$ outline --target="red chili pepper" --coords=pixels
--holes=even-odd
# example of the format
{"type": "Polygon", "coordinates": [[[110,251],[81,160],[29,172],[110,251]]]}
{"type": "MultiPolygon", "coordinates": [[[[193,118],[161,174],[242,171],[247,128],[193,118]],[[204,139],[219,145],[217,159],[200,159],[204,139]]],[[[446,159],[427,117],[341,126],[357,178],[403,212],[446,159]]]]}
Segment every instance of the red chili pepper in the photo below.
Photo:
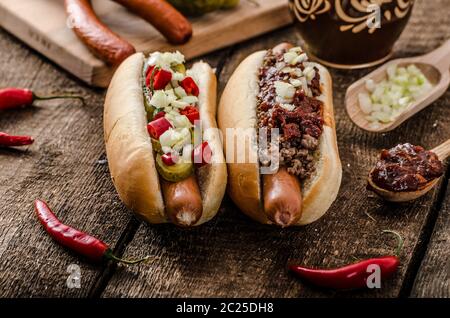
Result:
{"type": "Polygon", "coordinates": [[[0,132],[0,147],[8,147],[23,146],[32,144],[35,140],[30,136],[13,136],[3,132],[0,132]]]}
{"type": "Polygon", "coordinates": [[[186,78],[182,80],[180,84],[182,88],[186,91],[186,93],[191,95],[198,96],[199,94],[199,89],[192,77],[186,77],[186,78]]]}
{"type": "Polygon", "coordinates": [[[39,220],[49,235],[61,245],[68,248],[89,259],[94,262],[99,262],[103,260],[111,260],[128,264],[136,264],[148,260],[149,256],[142,259],[130,261],[116,257],[106,243],[92,236],[64,224],[59,220],[44,201],[36,200],[34,204],[35,210],[39,220]]]}
{"type": "Polygon", "coordinates": [[[209,142],[203,142],[203,143],[195,147],[192,153],[192,160],[197,167],[200,167],[210,163],[211,161],[212,155],[212,151],[208,143],[209,142]]]}
{"type": "Polygon", "coordinates": [[[197,119],[198,120],[200,119],[200,115],[198,110],[196,107],[192,106],[188,106],[186,107],[180,111],[180,114],[186,116],[193,125],[197,119]]]}
{"type": "Polygon", "coordinates": [[[147,129],[151,137],[155,139],[159,139],[160,136],[171,127],[172,127],[170,123],[165,117],[161,117],[151,122],[147,125],[147,129]]]}
{"type": "Polygon", "coordinates": [[[5,88],[0,90],[0,110],[6,110],[13,109],[25,106],[31,106],[35,100],[40,100],[61,99],[70,98],[77,99],[81,100],[84,105],[84,98],[80,96],[74,95],[69,95],[47,96],[38,96],[31,91],[27,89],[13,88],[5,88]]]}
{"type": "Polygon", "coordinates": [[[289,266],[289,269],[295,273],[300,277],[308,281],[313,284],[318,286],[336,289],[354,289],[367,287],[367,277],[372,274],[372,271],[368,271],[369,265],[375,265],[379,266],[381,272],[380,274],[382,279],[388,278],[395,273],[399,265],[399,259],[395,256],[384,256],[386,257],[375,258],[366,260],[339,268],[335,269],[313,269],[295,265],[289,266]]]}
{"type": "MultiPolygon", "coordinates": [[[[380,271],[380,278],[385,279],[393,275],[397,270],[400,263],[398,257],[396,256],[383,256],[385,257],[372,258],[339,268],[333,269],[314,269],[296,265],[290,265],[289,269],[300,277],[317,286],[336,289],[350,289],[367,288],[367,280],[370,275],[373,274],[373,269],[369,268],[370,265],[375,265],[379,267],[380,271]]],[[[398,233],[391,231],[382,231],[385,233],[392,233],[398,236],[399,242],[397,250],[397,255],[400,251],[401,247],[403,243],[402,239],[398,233]]]]}
{"type": "Polygon", "coordinates": [[[154,76],[153,87],[154,90],[159,90],[164,89],[171,80],[172,78],[172,73],[168,71],[161,69],[156,72],[154,76]]]}
{"type": "Polygon", "coordinates": [[[161,155],[161,158],[164,164],[168,166],[172,166],[176,164],[177,160],[177,158],[174,154],[170,153],[169,153],[161,155]]]}
{"type": "Polygon", "coordinates": [[[155,115],[154,116],[152,120],[153,121],[158,119],[164,117],[166,113],[164,111],[160,111],[155,115]]]}

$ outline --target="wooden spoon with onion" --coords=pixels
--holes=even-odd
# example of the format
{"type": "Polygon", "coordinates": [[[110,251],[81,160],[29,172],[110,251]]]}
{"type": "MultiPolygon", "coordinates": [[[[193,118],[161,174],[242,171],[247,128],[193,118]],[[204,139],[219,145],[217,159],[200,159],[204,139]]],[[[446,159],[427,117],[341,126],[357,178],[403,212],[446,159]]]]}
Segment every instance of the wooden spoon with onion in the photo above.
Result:
{"type": "Polygon", "coordinates": [[[450,65],[450,40],[447,40],[442,46],[431,52],[422,56],[397,59],[391,61],[383,65],[354,83],[347,89],[345,100],[347,112],[352,121],[362,129],[373,132],[386,132],[395,128],[409,118],[429,105],[446,92],[450,82],[450,75],[449,71],[450,65]],[[433,86],[429,92],[409,105],[404,111],[390,122],[386,123],[380,123],[376,126],[372,125],[366,118],[366,114],[363,113],[358,102],[358,93],[367,93],[365,86],[366,80],[371,79],[376,83],[380,82],[387,77],[387,68],[392,65],[396,65],[400,67],[406,67],[413,64],[420,69],[433,86]]]}
{"type": "MultiPolygon", "coordinates": [[[[436,185],[440,178],[437,178],[430,181],[418,190],[412,191],[397,192],[388,190],[381,188],[374,183],[372,179],[372,174],[374,169],[372,169],[369,174],[368,178],[368,182],[374,192],[376,192],[379,196],[388,201],[395,202],[404,202],[413,200],[418,198],[424,195],[436,185]]],[[[443,161],[450,156],[450,138],[448,140],[431,150],[433,152],[437,155],[440,161],[443,161]]]]}

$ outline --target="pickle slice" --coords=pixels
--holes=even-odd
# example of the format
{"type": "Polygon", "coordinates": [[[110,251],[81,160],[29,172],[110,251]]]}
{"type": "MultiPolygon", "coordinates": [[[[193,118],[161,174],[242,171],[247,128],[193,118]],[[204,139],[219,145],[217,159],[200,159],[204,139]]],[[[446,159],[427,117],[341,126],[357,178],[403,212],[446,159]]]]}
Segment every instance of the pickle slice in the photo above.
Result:
{"type": "Polygon", "coordinates": [[[156,159],[156,167],[161,177],[170,182],[178,182],[185,179],[191,175],[194,171],[194,166],[192,162],[187,163],[181,162],[171,166],[168,166],[164,164],[161,158],[161,154],[157,154],[156,159]]]}
{"type": "Polygon", "coordinates": [[[150,137],[151,139],[153,151],[157,152],[158,153],[162,153],[162,148],[160,143],[159,140],[157,140],[153,138],[150,137]]]}
{"type": "Polygon", "coordinates": [[[150,121],[153,117],[153,116],[155,109],[156,108],[151,105],[150,105],[148,97],[144,94],[144,105],[147,117],[147,120],[150,121]]]}
{"type": "Polygon", "coordinates": [[[172,66],[172,69],[177,72],[184,74],[186,74],[186,68],[184,64],[179,64],[172,66]]]}

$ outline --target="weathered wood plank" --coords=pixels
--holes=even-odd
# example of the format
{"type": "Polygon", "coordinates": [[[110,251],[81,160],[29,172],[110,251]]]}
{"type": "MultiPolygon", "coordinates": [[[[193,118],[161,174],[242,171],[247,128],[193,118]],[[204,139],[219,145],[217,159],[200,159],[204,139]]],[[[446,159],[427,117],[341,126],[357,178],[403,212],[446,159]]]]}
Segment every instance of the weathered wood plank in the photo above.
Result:
{"type": "MultiPolygon", "coordinates": [[[[368,193],[365,189],[365,177],[381,148],[390,147],[400,142],[410,142],[430,148],[448,138],[450,130],[449,92],[428,108],[394,131],[379,135],[364,132],[351,123],[345,112],[343,103],[345,90],[354,80],[365,74],[368,70],[356,71],[332,71],[334,82],[334,102],[337,124],[338,139],[344,170],[343,182],[338,198],[326,216],[317,222],[304,228],[282,230],[257,224],[241,214],[226,196],[219,215],[208,224],[191,230],[181,230],[169,225],[154,226],[143,224],[126,251],[126,255],[154,255],[156,259],[146,267],[118,270],[104,291],[103,297],[308,297],[344,296],[349,297],[371,296],[376,297],[395,297],[401,295],[402,289],[411,273],[410,264],[414,259],[420,236],[429,226],[430,214],[437,197],[439,188],[413,203],[400,205],[386,203],[368,193]],[[306,265],[332,267],[352,262],[354,257],[363,258],[394,253],[396,239],[379,234],[384,228],[397,231],[406,239],[401,258],[402,265],[397,275],[391,280],[383,283],[383,288],[377,291],[338,293],[316,289],[299,281],[285,271],[286,262],[295,259],[306,265]]],[[[417,2],[412,19],[397,46],[396,57],[424,53],[436,47],[450,36],[450,28],[446,22],[446,15],[436,7],[444,8],[450,3],[446,1],[417,2]]],[[[238,46],[220,75],[221,90],[237,64],[251,52],[272,46],[283,40],[296,41],[297,37],[293,28],[288,28],[238,46]]]]}
{"type": "MultiPolygon", "coordinates": [[[[120,237],[124,235],[132,216],[120,202],[111,183],[104,152],[102,118],[104,91],[90,89],[24,47],[4,32],[0,30],[0,68],[2,72],[0,87],[11,86],[28,87],[38,92],[52,93],[64,91],[83,95],[88,103],[84,107],[75,101],[51,101],[32,108],[0,113],[0,130],[12,133],[33,135],[36,140],[35,144],[24,149],[0,149],[0,195],[4,207],[0,213],[0,297],[14,297],[87,296],[91,293],[95,294],[96,284],[106,268],[100,265],[94,266],[55,245],[45,233],[34,216],[32,203],[35,198],[46,199],[61,218],[68,223],[98,236],[114,247],[120,237]],[[67,269],[70,264],[78,264],[81,268],[81,289],[70,289],[66,288],[67,269]]],[[[209,56],[205,59],[216,67],[225,50],[209,56]]]]}
{"type": "Polygon", "coordinates": [[[415,281],[411,295],[413,297],[435,297],[446,298],[450,297],[450,237],[450,183],[447,179],[447,190],[445,194],[445,198],[434,230],[424,258],[420,267],[419,272],[415,281]]]}
{"type": "Polygon", "coordinates": [[[109,179],[107,165],[100,160],[104,159],[104,151],[102,125],[103,91],[96,91],[81,85],[66,74],[21,45],[0,29],[0,87],[9,86],[28,87],[43,93],[52,93],[65,91],[81,94],[87,99],[87,105],[83,107],[76,101],[57,101],[42,103],[37,107],[0,113],[0,130],[12,133],[33,135],[36,140],[34,144],[22,150],[0,149],[0,199],[2,207],[0,211],[0,297],[15,297],[86,296],[103,266],[91,265],[56,245],[44,232],[33,212],[33,199],[40,198],[47,200],[60,218],[66,222],[96,235],[114,246],[132,216],[120,203],[109,179]],[[81,268],[81,289],[69,289],[66,285],[69,264],[78,264],[81,268]]]}

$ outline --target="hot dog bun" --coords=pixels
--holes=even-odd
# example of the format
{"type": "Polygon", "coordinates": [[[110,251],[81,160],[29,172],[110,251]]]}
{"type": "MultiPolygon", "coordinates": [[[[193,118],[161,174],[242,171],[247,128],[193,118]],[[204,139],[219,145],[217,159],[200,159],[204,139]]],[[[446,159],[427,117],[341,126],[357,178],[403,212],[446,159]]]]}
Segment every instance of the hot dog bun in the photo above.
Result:
{"type": "MultiPolygon", "coordinates": [[[[151,141],[146,128],[147,122],[143,99],[142,78],[144,62],[144,54],[136,53],[124,61],[116,72],[111,82],[106,96],[104,112],[104,135],[109,167],[113,182],[122,201],[142,219],[150,223],[160,223],[171,222],[165,212],[165,206],[161,190],[159,178],[155,163],[151,141]]],[[[199,102],[199,110],[204,132],[203,140],[208,142],[213,154],[211,163],[196,170],[196,176],[201,191],[203,210],[202,216],[195,225],[199,225],[209,220],[217,213],[226,188],[227,171],[224,162],[221,140],[218,132],[205,131],[209,128],[216,128],[215,116],[216,112],[216,88],[217,84],[214,72],[208,64],[199,61],[191,69],[189,75],[193,77],[200,89],[199,102]]]]}
{"type": "MultiPolygon", "coordinates": [[[[336,197],[341,183],[342,169],[337,146],[333,108],[331,77],[327,69],[318,64],[314,63],[320,73],[322,94],[317,98],[323,102],[323,117],[324,121],[323,132],[320,138],[320,144],[315,163],[315,172],[310,178],[302,182],[303,211],[301,218],[292,225],[305,225],[313,222],[320,218],[328,209],[336,197]]],[[[219,106],[218,120],[219,126],[226,139],[226,128],[255,128],[257,124],[257,95],[259,91],[259,78],[258,73],[267,51],[259,51],[246,58],[238,67],[229,80],[221,98],[219,106]]],[[[272,224],[264,212],[262,193],[261,176],[259,172],[260,167],[258,163],[245,162],[247,163],[228,163],[228,193],[237,206],[246,214],[252,218],[264,224],[272,224]]],[[[254,142],[250,147],[246,147],[247,157],[257,157],[258,146],[254,142]]],[[[236,153],[236,143],[231,144],[224,140],[224,145],[234,145],[236,153]]],[[[250,142],[250,138],[246,139],[250,142]]]]}

